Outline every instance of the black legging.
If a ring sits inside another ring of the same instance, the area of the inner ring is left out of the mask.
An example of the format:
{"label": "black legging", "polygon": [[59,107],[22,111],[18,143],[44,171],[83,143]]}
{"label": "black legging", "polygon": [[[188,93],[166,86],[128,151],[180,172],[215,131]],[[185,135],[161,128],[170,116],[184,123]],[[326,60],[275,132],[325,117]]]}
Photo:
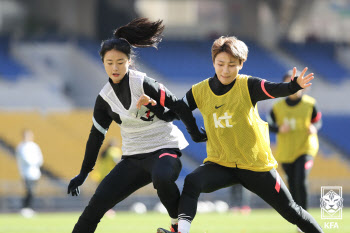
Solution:
{"label": "black legging", "polygon": [[25,186],[26,192],[24,199],[23,197],[23,202],[22,207],[25,208],[32,208],[32,204],[34,196],[33,191],[35,186],[37,182],[38,181],[34,180],[24,179]]}
{"label": "black legging", "polygon": [[294,202],[287,188],[275,169],[273,169],[267,172],[257,172],[241,169],[224,167],[214,163],[206,163],[198,168],[186,177],[182,194],[180,199],[179,210],[179,219],[191,222],[194,218],[196,214],[198,199],[201,193],[208,193],[239,183],[252,192],[256,194],[273,207],[280,215],[293,224],[295,224],[303,231],[307,233],[318,233],[323,232],[321,228],[310,214]]}
{"label": "black legging", "polygon": [[297,160],[292,163],[282,163],[283,170],[284,170],[288,178],[288,184],[290,192],[293,198],[297,204],[301,206],[306,210],[308,206],[308,177],[310,172],[313,165],[313,156],[305,154],[305,155],[300,156]]}
{"label": "black legging", "polygon": [[94,232],[100,220],[106,212],[118,203],[140,188],[152,182],[161,201],[167,210],[171,218],[177,218],[178,214],[178,204],[180,196],[179,190],[175,182],[178,177],[182,167],[181,162],[179,158],[180,152],[169,149],[163,149],[143,159],[127,158],[121,160],[116,166],[102,181],[73,229],[73,233],[90,233]]}

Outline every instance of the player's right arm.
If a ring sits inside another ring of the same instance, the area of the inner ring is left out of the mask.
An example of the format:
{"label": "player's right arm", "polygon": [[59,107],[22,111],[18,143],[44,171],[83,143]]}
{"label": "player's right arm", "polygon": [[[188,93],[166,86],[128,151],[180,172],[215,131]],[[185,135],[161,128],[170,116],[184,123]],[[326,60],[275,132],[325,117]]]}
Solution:
{"label": "player's right arm", "polygon": [[93,116],[93,123],[88,140],[86,146],[85,154],[81,169],[79,174],[71,180],[69,184],[67,194],[71,193],[73,197],[74,196],[78,196],[80,192],[79,186],[83,184],[87,177],[90,171],[92,171],[95,165],[99,151],[103,142],[108,129],[113,119],[108,115],[108,104],[103,100],[101,96],[98,96],[95,104]]}
{"label": "player's right arm", "polygon": [[286,133],[290,131],[290,126],[287,124],[283,124],[279,126],[276,121],[275,115],[273,109],[271,109],[270,114],[269,116],[268,114],[267,120],[269,127],[269,131],[275,133]]}
{"label": "player's right arm", "polygon": [[271,109],[270,113],[267,117],[267,121],[269,126],[269,131],[274,133],[278,133],[279,127],[277,124],[275,117],[275,115],[273,111],[273,109]]}
{"label": "player's right arm", "polygon": [[194,118],[192,111],[196,110],[197,109],[197,105],[194,99],[193,93],[191,88],[182,99],[178,101],[177,106],[177,112],[181,112],[180,118],[182,119],[186,119],[190,123],[185,124],[187,130],[191,136],[192,140],[196,142],[203,142],[207,141],[207,135],[205,130],[202,126],[200,130],[199,130],[195,117]]}

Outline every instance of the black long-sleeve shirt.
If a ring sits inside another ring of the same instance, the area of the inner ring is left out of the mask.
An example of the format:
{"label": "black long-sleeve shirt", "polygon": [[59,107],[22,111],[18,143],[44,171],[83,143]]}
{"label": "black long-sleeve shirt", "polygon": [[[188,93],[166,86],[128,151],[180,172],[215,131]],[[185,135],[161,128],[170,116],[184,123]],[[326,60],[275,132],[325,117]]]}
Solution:
{"label": "black long-sleeve shirt", "polygon": [[[296,83],[297,78],[290,82],[286,83],[277,83],[266,81],[262,79],[255,77],[250,77],[248,80],[248,88],[251,100],[253,106],[255,106],[258,101],[264,100],[272,98],[281,97],[287,96],[295,93],[299,90],[302,89],[297,82]],[[219,80],[216,75],[209,79],[209,85],[211,89],[215,95],[223,95],[229,91],[235,84],[236,79],[231,83],[227,85],[222,84]],[[196,103],[193,96],[192,87],[186,94],[186,98],[188,105],[193,112],[197,107]]]}
{"label": "black long-sleeve shirt", "polygon": [[[159,103],[155,106],[148,104],[146,107],[150,109],[157,117],[165,121],[171,121],[179,117],[173,112],[178,112],[177,108],[179,108],[179,100],[165,87],[152,78],[146,77],[145,76],[143,84],[144,93]],[[100,149],[104,140],[104,135],[93,123],[86,146],[85,154],[81,172],[86,173],[90,172],[94,166]],[[107,130],[113,121],[119,124],[123,124],[119,115],[120,114],[114,113],[108,103],[99,95],[98,95],[95,103],[93,117],[98,120],[98,124],[104,129]],[[110,78],[109,81],[117,97],[123,105],[125,109],[129,109],[131,104],[131,93],[129,83],[129,74],[128,72],[119,83],[113,83]],[[184,125],[192,124],[191,118],[188,122],[187,118],[183,118]],[[163,107],[166,107],[174,111],[168,111]],[[180,115],[186,114],[185,110]]]}
{"label": "black long-sleeve shirt", "polygon": [[[143,85],[145,94],[160,103],[155,106],[146,106],[161,119],[167,120],[175,119],[175,115],[171,112],[175,112],[185,125],[188,133],[198,131],[196,121],[191,112],[197,108],[192,92],[192,88],[188,91],[184,100],[179,100],[164,86],[153,79],[145,77]],[[253,106],[259,101],[271,98],[291,95],[302,88],[296,82],[297,78],[289,83],[275,83],[266,81],[255,77],[248,78],[248,86],[249,92]],[[93,124],[86,147],[86,150],[81,172],[87,173],[91,171],[94,166],[99,151],[104,139],[104,136]],[[112,121],[121,124],[121,120],[118,114],[112,111],[110,107],[100,95],[96,100],[94,111],[94,117],[99,119],[98,123],[105,129],[108,129]],[[115,84],[109,79],[112,87],[118,98],[126,109],[130,108],[131,100],[131,94],[129,84],[129,77],[127,73],[120,83]],[[209,81],[209,85],[212,91],[217,95],[222,95],[228,92],[235,85],[235,80],[228,85],[223,85],[215,75]],[[172,110],[166,112],[162,105]]]}

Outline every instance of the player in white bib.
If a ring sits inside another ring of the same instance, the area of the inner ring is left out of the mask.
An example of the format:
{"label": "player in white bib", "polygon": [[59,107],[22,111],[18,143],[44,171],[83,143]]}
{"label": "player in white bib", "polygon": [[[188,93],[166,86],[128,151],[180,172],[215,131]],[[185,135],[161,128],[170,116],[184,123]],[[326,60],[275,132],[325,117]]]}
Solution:
{"label": "player in white bib", "polygon": [[[109,79],[100,92],[96,100],[93,116],[93,124],[86,147],[85,157],[79,175],[72,179],[68,187],[68,192],[75,196],[79,195],[79,186],[83,184],[89,173],[94,167],[98,153],[110,124],[114,121],[120,126],[122,138],[122,148],[123,154],[122,159],[102,181],[73,229],[74,233],[87,233],[94,232],[100,220],[107,211],[140,188],[150,183],[154,186],[161,201],[168,211],[173,227],[177,229],[178,204],[180,196],[179,190],[175,182],[178,177],[182,167],[180,159],[182,149],[189,145],[182,133],[171,121],[178,117],[184,122],[194,141],[206,141],[206,135],[198,130],[191,112],[183,112],[178,116],[171,111],[167,111],[165,107],[176,112],[177,98],[161,84],[150,78],[144,73],[129,69],[132,55],[132,47],[156,47],[161,40],[160,36],[164,28],[161,21],[152,22],[145,18],[134,20],[128,24],[117,29],[114,34],[114,38],[104,41],[101,45],[100,55]],[[143,105],[145,96],[153,98],[148,105]]]}

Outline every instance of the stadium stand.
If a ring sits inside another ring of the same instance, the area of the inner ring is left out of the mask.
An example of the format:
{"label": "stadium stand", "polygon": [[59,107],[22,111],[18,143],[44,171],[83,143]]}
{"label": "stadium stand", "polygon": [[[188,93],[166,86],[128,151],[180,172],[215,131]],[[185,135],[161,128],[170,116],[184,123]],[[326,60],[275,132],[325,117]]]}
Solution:
{"label": "stadium stand", "polygon": [[[174,82],[195,83],[214,75],[214,71],[212,63],[210,50],[213,41],[209,40],[198,40],[182,41],[164,40],[159,45],[158,51],[152,48],[135,49],[138,61],[152,68],[158,72],[169,81]],[[248,59],[244,66],[242,72],[254,76],[260,77],[272,81],[279,82],[287,67],[268,51],[257,44],[253,42],[246,42],[249,49]],[[81,39],[78,43],[79,47],[86,51],[89,55],[94,57],[99,60],[98,52],[99,48],[99,43],[94,41]]]}
{"label": "stadium stand", "polygon": [[[185,82],[196,83],[215,74],[212,63],[210,50],[213,41],[205,40],[200,40],[198,41],[164,41],[159,45],[159,49],[155,51],[151,49],[143,49],[139,51],[139,56],[143,62],[157,70],[171,81],[178,82]],[[259,77],[274,81],[279,81],[279,77],[284,73],[287,68],[270,53],[258,45],[252,42],[246,42],[249,49],[248,61],[244,65],[242,72],[250,75]],[[263,57],[265,61],[261,61]]]}
{"label": "stadium stand", "polygon": [[101,61],[100,57],[99,56],[98,52],[100,48],[100,44],[96,41],[90,40],[83,38],[82,38],[77,41],[78,42],[78,46],[90,56],[94,57],[96,60]]}
{"label": "stadium stand", "polygon": [[[80,167],[83,160],[86,143],[92,123],[92,112],[89,110],[77,110],[70,112],[66,112],[50,113],[46,115],[42,115],[37,112],[13,112],[0,114],[0,121],[8,123],[0,125],[0,137],[14,148],[21,141],[21,133],[24,128],[29,128],[33,130],[36,142],[40,145],[44,156],[44,165],[46,169],[61,178],[65,179],[69,179],[74,176],[80,171]],[[15,160],[8,153],[0,151],[1,164],[9,164],[11,171],[10,175],[6,172],[0,173],[0,178],[15,179],[19,178]],[[120,132],[119,128],[116,124],[112,124],[106,136],[105,142],[111,137],[116,137],[121,140]],[[180,176],[184,176],[191,171],[191,167],[185,165]]]}
{"label": "stadium stand", "polygon": [[[9,144],[14,147],[21,141],[21,133],[24,128],[29,128],[33,130],[36,142],[40,145],[44,156],[44,166],[53,173],[64,179],[69,179],[74,176],[80,171],[80,167],[84,156],[85,146],[92,123],[91,118],[92,114],[91,110],[78,110],[71,112],[50,113],[44,116],[36,112],[17,112],[1,113],[0,120],[7,123],[0,125],[0,137]],[[119,128],[111,126],[107,138],[111,136],[120,137]]]}
{"label": "stadium stand", "polygon": [[350,70],[349,70],[337,61],[335,51],[335,44],[333,43],[320,42],[304,43],[305,44],[297,43],[293,43],[285,41],[281,43],[281,48],[284,49],[293,56],[308,65],[313,69],[318,72],[329,81],[341,82],[349,79],[350,77]]}
{"label": "stadium stand", "polygon": [[[0,180],[9,180],[11,181],[18,180],[20,177],[18,170],[16,161],[14,157],[12,156],[7,152],[3,150],[0,150]],[[0,189],[0,190],[4,190],[2,189]]]}
{"label": "stadium stand", "polygon": [[350,116],[348,115],[324,115],[323,118],[323,126],[320,132],[320,135],[327,139],[330,142],[334,145],[338,147],[343,153],[350,161],[350,146],[348,136],[348,134],[347,134],[350,130]]}
{"label": "stadium stand", "polygon": [[276,82],[281,82],[281,77],[285,74],[286,70],[292,69],[288,67],[284,63],[280,61],[279,57],[276,56],[272,53],[266,49],[255,43],[251,41],[247,41],[247,45],[249,50],[247,62],[245,63],[241,72],[247,74],[265,79],[269,81]]}
{"label": "stadium stand", "polygon": [[31,73],[27,70],[24,66],[19,63],[10,55],[9,48],[9,39],[6,37],[0,37],[0,78],[3,78],[9,81],[15,81],[20,78]]}

